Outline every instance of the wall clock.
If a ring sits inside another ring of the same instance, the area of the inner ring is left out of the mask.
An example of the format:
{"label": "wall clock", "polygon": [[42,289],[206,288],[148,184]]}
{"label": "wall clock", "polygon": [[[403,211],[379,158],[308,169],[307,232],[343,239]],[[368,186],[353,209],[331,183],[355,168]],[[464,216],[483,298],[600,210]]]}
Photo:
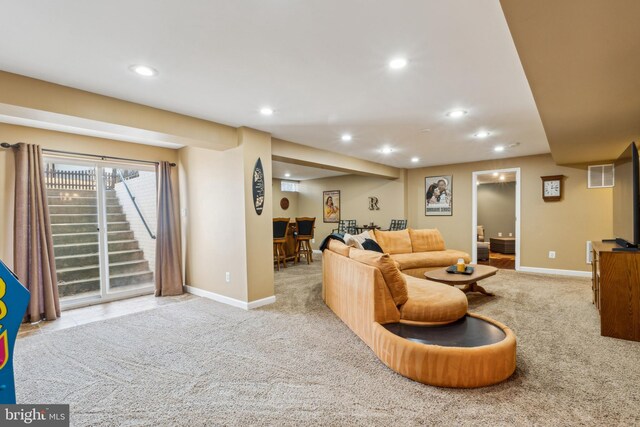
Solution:
{"label": "wall clock", "polygon": [[545,176],[541,177],[542,181],[542,197],[544,201],[560,201],[562,196],[563,182],[564,175],[555,175],[553,176]]}
{"label": "wall clock", "polygon": [[288,199],[289,198],[283,197],[280,202],[280,206],[283,210],[287,210],[290,204],[290,203]]}

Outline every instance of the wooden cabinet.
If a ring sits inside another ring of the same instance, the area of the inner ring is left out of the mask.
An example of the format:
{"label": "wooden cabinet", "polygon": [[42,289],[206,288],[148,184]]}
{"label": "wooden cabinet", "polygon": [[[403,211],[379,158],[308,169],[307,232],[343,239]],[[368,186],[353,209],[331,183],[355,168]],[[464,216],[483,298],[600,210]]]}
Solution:
{"label": "wooden cabinet", "polygon": [[640,341],[640,252],[613,251],[617,246],[613,243],[606,243],[594,242],[592,262],[593,274],[592,280],[593,302],[599,310],[601,319],[601,335],[629,340]]}

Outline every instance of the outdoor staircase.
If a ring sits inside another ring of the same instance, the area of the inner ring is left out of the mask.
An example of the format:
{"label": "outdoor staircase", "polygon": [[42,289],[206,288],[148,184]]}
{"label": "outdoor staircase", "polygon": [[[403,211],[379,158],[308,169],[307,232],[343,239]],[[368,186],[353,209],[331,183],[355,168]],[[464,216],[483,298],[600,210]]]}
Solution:
{"label": "outdoor staircase", "polygon": [[[52,229],[59,292],[60,298],[100,291],[99,242],[96,192],[91,190],[56,190],[48,189],[48,199]],[[144,258],[144,254],[135,238],[114,190],[106,190],[107,234],[109,261],[109,282],[111,288],[124,288],[153,282],[153,273],[149,268],[149,262]]]}

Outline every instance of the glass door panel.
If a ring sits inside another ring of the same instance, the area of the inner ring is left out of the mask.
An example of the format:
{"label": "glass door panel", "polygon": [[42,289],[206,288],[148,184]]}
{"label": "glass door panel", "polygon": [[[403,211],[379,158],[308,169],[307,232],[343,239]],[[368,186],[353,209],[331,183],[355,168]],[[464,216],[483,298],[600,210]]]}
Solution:
{"label": "glass door panel", "polygon": [[45,159],[44,171],[53,237],[55,259],[58,281],[58,289],[62,305],[71,304],[79,300],[96,299],[101,298],[101,272],[99,222],[99,200],[96,182],[97,166],[69,160]]}
{"label": "glass door panel", "polygon": [[157,226],[156,211],[157,198],[155,169],[128,165],[124,166],[113,165],[101,167],[105,206],[104,218],[106,226],[106,240],[108,244],[108,274],[106,291],[107,295],[118,295],[142,293],[154,289],[156,226]]}

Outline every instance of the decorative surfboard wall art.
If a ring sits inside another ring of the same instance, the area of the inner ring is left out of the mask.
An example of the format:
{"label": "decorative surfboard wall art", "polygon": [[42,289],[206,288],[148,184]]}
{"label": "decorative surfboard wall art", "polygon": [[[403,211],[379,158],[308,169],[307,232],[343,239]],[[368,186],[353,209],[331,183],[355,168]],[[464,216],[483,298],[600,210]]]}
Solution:
{"label": "decorative surfboard wall art", "polygon": [[253,194],[254,206],[257,215],[261,215],[264,206],[265,192],[265,187],[264,172],[261,160],[259,157],[255,165],[253,173],[253,177],[252,190]]}
{"label": "decorative surfboard wall art", "polygon": [[0,404],[16,404],[13,362],[14,347],[18,331],[27,307],[29,300],[29,292],[17,279],[1,260],[0,263]]}

